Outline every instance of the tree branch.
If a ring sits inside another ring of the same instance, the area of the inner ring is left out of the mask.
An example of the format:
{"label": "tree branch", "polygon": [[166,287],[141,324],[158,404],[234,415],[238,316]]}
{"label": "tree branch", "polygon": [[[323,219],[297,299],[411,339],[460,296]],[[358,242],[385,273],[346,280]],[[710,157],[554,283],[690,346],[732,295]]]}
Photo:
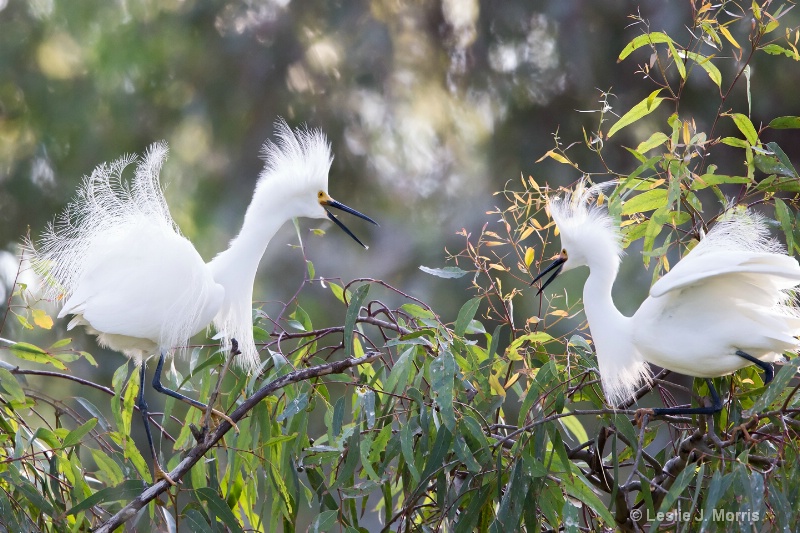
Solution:
{"label": "tree branch", "polygon": [[[270,381],[246,400],[234,411],[230,414],[230,418],[235,422],[240,420],[262,400],[267,396],[290,384],[331,374],[339,374],[350,368],[373,362],[379,358],[379,354],[373,353],[360,358],[352,358],[294,371]],[[170,484],[165,480],[161,480],[146,489],[138,496],[112,517],[95,530],[95,533],[109,533],[130,519],[149,502],[170,488]],[[177,481],[181,480],[190,470],[232,427],[227,421],[223,420],[213,432],[207,435],[203,442],[197,444],[169,475],[172,480]]]}

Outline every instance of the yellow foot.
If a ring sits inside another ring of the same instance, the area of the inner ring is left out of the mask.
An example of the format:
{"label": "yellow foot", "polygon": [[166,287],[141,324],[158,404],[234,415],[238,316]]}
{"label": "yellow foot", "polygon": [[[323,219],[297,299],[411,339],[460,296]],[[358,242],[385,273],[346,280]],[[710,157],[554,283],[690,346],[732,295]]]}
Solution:
{"label": "yellow foot", "polygon": [[645,419],[651,419],[655,414],[654,410],[650,408],[641,408],[636,411],[634,418],[634,422],[637,427],[641,427],[644,422],[645,424]]}
{"label": "yellow foot", "polygon": [[171,486],[175,486],[178,484],[163,470],[157,461],[154,465],[154,481],[157,482],[163,479],[167,481]]}
{"label": "yellow foot", "polygon": [[219,418],[228,422],[232,427],[237,434],[239,433],[239,429],[236,423],[228,416],[224,413],[215,409],[212,409],[212,416]]}

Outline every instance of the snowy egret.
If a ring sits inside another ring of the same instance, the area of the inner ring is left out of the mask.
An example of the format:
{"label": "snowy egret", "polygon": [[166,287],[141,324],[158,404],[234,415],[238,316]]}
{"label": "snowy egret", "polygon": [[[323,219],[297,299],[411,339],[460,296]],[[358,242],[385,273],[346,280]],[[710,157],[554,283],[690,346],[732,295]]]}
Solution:
{"label": "snowy egret", "polygon": [[709,378],[727,375],[752,363],[764,370],[766,384],[774,377],[771,362],[800,347],[800,313],[792,304],[791,290],[800,283],[800,266],[769,234],[760,214],[734,206],[689,253],[651,287],[649,295],[632,317],[622,315],[612,300],[612,286],[617,275],[622,249],[619,228],[605,208],[596,204],[597,186],[589,188],[581,182],[573,193],[548,199],[549,211],[560,232],[562,249],[557,258],[535,278],[531,285],[549,273],[554,272],[539,289],[540,294],[559,273],[581,266],[588,266],[590,271],[583,293],[584,309],[596,351],[603,389],[611,406],[632,399],[637,388],[652,377],[648,362],[682,374],[707,379],[713,403],[711,407],[653,409],[654,414],[708,414],[720,411],[722,404]]}
{"label": "snowy egret", "polygon": [[[328,193],[328,175],[332,160],[329,142],[321,131],[312,129],[292,129],[282,120],[276,122],[277,142],[266,141],[261,152],[265,163],[239,233],[226,249],[207,264],[171,218],[158,178],[169,149],[164,141],[151,145],[141,161],[133,155],[99,166],[85,178],[76,198],[49,228],[37,245],[29,244],[39,269],[46,274],[48,297],[65,302],[58,316],[73,315],[69,329],[81,324],[98,337],[98,344],[122,352],[140,366],[139,406],[143,417],[157,478],[169,479],[158,463],[149,426],[147,406],[143,396],[145,360],[154,355],[160,355],[152,383],[156,390],[204,410],[206,405],[162,386],[161,375],[165,356],[178,347],[186,346],[189,338],[212,323],[228,344],[237,339],[241,352],[233,361],[245,370],[253,371],[259,367],[259,355],[253,339],[252,291],[258,265],[273,235],[287,221],[294,217],[329,218],[359,244],[364,244],[326,208],[336,208],[376,224],[371,218],[334,200]],[[124,168],[137,161],[136,173],[130,186],[121,181]],[[225,415],[214,410],[215,415],[232,421]]]}

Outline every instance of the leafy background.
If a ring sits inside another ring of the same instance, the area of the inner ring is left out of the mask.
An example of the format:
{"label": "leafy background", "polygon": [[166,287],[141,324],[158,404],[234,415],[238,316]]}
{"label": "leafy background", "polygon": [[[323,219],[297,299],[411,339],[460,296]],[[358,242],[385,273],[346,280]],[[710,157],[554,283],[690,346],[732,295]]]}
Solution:
{"label": "leafy background", "polygon": [[[543,502],[529,522],[578,524],[578,507],[563,504],[571,498],[590,503],[580,520],[611,524],[589,469],[567,483],[566,496],[544,480],[590,458],[573,447],[613,426],[625,459],[642,458],[635,440],[665,439],[665,430],[637,434],[620,418],[556,418],[553,423],[524,420],[535,399],[544,414],[562,415],[566,402],[603,411],[598,394],[566,388],[557,378],[568,368],[590,369],[592,363],[548,358],[550,338],[590,351],[572,332],[581,322],[578,300],[556,301],[543,333],[528,318],[543,315],[541,299],[520,295],[530,278],[526,270],[546,256],[550,233],[535,231],[533,241],[521,242],[530,215],[546,227],[539,186],[570,184],[583,175],[628,177],[641,163],[629,152],[649,139],[668,156],[703,144],[694,134],[741,141],[715,144],[703,166],[716,165],[716,175],[748,177],[752,190],[723,185],[724,193],[771,205],[776,191],[786,209],[775,228],[791,241],[796,228],[792,184],[755,187],[770,171],[743,164],[748,146],[776,143],[791,162],[799,156],[795,129],[760,129],[776,117],[800,115],[793,35],[797,14],[790,10],[769,38],[784,47],[750,54],[748,35],[761,24],[758,5],[727,3],[710,9],[700,2],[647,3],[572,1],[483,3],[466,0],[431,2],[72,2],[0,2],[0,247],[0,278],[8,291],[16,275],[16,245],[27,231],[38,234],[95,165],[165,138],[173,149],[163,177],[173,217],[207,260],[236,232],[260,167],[258,151],[278,115],[325,130],[334,146],[331,195],[381,221],[378,230],[356,222],[354,229],[372,247],[365,252],[324,222],[300,221],[301,251],[295,229],[288,224],[271,245],[256,284],[257,307],[302,338],[284,349],[294,363],[318,364],[395,341],[383,366],[322,385],[298,385],[256,411],[231,450],[215,450],[221,469],[191,470],[192,497],[182,491],[179,506],[185,527],[201,530],[206,519],[235,529],[220,500],[236,511],[236,501],[258,501],[274,527],[326,529],[339,521],[349,527],[379,528],[381,489],[392,472],[409,502],[428,492],[419,482],[429,477],[440,513],[403,507],[396,523],[430,520],[437,528],[458,509],[465,528],[492,522],[488,507],[496,496],[502,521],[520,516],[519,502],[499,494],[528,494]],[[21,304],[5,316],[1,337],[47,346],[73,374],[112,388],[128,401],[109,403],[108,392],[49,377],[28,376],[22,392],[3,374],[4,392],[21,406],[44,390],[57,410],[24,417],[31,429],[61,426],[62,410],[84,421],[99,413],[99,429],[112,436],[82,455],[92,471],[124,501],[138,493],[139,485],[120,486],[124,477],[147,478],[147,467],[124,437],[132,431],[139,449],[146,449],[137,416],[130,420],[136,380],[121,355],[98,350],[91,339],[57,322],[48,330],[51,308],[38,303],[36,313]],[[709,489],[718,499],[759,489],[759,475],[724,465],[691,469],[672,486]],[[626,44],[648,31],[670,35],[678,45],[695,42],[695,53],[714,54],[720,84],[701,60],[682,75],[666,42],[657,42],[664,65],[651,64],[650,43],[618,63]],[[634,311],[663,262],[642,268],[640,239],[629,248],[615,297],[623,312]],[[193,395],[207,398],[215,382],[214,348],[202,348],[170,375]],[[430,452],[441,462],[451,456],[470,473],[466,487],[499,464],[497,482],[481,484],[457,505],[446,504],[445,477]],[[77,466],[68,450],[96,430],[68,417],[62,433],[39,432],[36,438],[65,454],[61,468]],[[610,135],[618,118],[642,101],[648,109],[610,139],[582,146],[599,129]],[[303,334],[337,327],[361,340],[338,340],[319,358],[326,335],[303,347]],[[297,461],[313,454],[327,477],[341,453],[344,481],[319,480]],[[483,275],[446,279],[420,272],[419,265],[440,268],[459,255],[459,267]],[[673,168],[653,165],[643,171],[658,200],[677,200],[658,179]],[[260,384],[227,378],[222,404],[234,405],[239,392],[252,393]],[[338,491],[335,502],[305,494],[303,505],[296,505],[303,470],[309,487]],[[621,212],[642,229],[652,217],[644,200]],[[68,501],[77,505],[98,487],[80,485],[74,469]],[[31,486],[24,496],[33,506],[59,514],[50,501],[35,497],[48,484]],[[236,481],[256,472],[265,479],[254,497]],[[501,421],[520,428],[532,423],[529,439],[511,440]],[[745,122],[721,115],[729,109],[748,117],[761,136],[753,140]],[[485,257],[463,252],[466,237],[489,247]],[[166,403],[164,411],[197,423],[200,415]],[[369,281],[351,286],[350,296],[336,288],[356,278],[383,280],[397,290]],[[172,437],[188,447],[192,442],[188,424],[179,424]],[[327,435],[329,451],[291,434]],[[272,324],[262,316],[262,341],[275,350]],[[5,427],[19,455],[26,446],[17,427]],[[672,232],[662,244],[689,243],[693,234]],[[575,296],[583,276],[574,275],[561,286]],[[648,79],[642,65],[665,69],[665,78]],[[257,453],[240,465],[235,451],[254,448]],[[501,270],[508,274],[499,293],[490,282]],[[662,449],[657,459],[663,466],[679,452]],[[440,413],[449,391],[461,403]],[[668,245],[663,252],[674,263],[681,247]],[[358,460],[342,452],[347,447],[365,450]],[[88,506],[70,515],[79,528]],[[715,196],[708,190],[696,196],[712,206]],[[511,295],[514,309],[504,312],[502,295]],[[691,157],[678,180],[691,180]],[[788,474],[777,493],[792,494]],[[143,519],[166,524],[151,508]],[[339,285],[308,280],[320,276],[340,280]],[[20,359],[4,349],[0,356],[16,365]],[[381,447],[394,445],[398,454],[381,456]],[[690,429],[670,427],[673,441]],[[647,100],[665,79],[671,87]],[[295,471],[294,489],[280,486]],[[534,382],[544,395],[524,394]],[[786,169],[777,173],[789,182],[797,177]],[[379,394],[389,389],[401,394],[398,400]],[[165,458],[178,461],[163,439]],[[684,141],[667,143],[653,132]],[[15,354],[36,359],[36,350]],[[500,217],[513,226],[504,234]],[[676,111],[683,122],[666,121]],[[398,423],[414,433],[396,433]],[[765,14],[779,10],[767,1]]]}

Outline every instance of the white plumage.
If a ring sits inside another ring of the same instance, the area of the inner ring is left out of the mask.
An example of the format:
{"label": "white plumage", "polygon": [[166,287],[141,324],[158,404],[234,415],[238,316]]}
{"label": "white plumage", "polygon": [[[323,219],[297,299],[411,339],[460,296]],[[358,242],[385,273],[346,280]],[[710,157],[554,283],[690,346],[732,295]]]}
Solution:
{"label": "white plumage", "polygon": [[537,280],[550,270],[557,270],[542,289],[560,272],[586,265],[590,270],[583,294],[584,308],[597,355],[603,388],[609,403],[615,405],[632,398],[636,389],[652,377],[648,362],[679,373],[697,377],[715,377],[729,374],[753,363],[736,352],[743,352],[762,362],[773,362],[784,352],[796,351],[800,345],[800,315],[794,306],[791,290],[800,284],[800,266],[769,234],[761,215],[733,206],[704,238],[667,273],[652,286],[649,296],[632,317],[623,316],[613,303],[611,289],[618,272],[622,249],[619,229],[606,210],[595,203],[597,188],[587,188],[581,183],[572,194],[549,199],[548,206],[561,235],[562,252],[554,264],[538,276]]}
{"label": "white plumage", "polygon": [[[59,316],[74,315],[69,327],[84,325],[97,336],[100,344],[125,353],[139,364],[148,356],[186,345],[190,337],[213,323],[226,340],[237,339],[241,352],[234,362],[250,372],[260,363],[252,332],[252,289],[258,265],[273,234],[292,217],[330,218],[350,233],[325,207],[335,207],[372,221],[328,196],[328,174],[332,161],[330,145],[321,131],[304,129],[293,130],[283,121],[276,122],[277,143],[267,142],[263,148],[264,166],[238,236],[232,240],[228,249],[206,264],[172,219],[159,182],[159,174],[168,152],[166,142],[152,144],[142,159],[127,155],[109,164],[100,165],[83,183],[75,199],[35,246],[29,242],[38,269],[46,275],[48,297],[65,300]],[[136,161],[136,172],[130,186],[121,177],[124,169]]]}

